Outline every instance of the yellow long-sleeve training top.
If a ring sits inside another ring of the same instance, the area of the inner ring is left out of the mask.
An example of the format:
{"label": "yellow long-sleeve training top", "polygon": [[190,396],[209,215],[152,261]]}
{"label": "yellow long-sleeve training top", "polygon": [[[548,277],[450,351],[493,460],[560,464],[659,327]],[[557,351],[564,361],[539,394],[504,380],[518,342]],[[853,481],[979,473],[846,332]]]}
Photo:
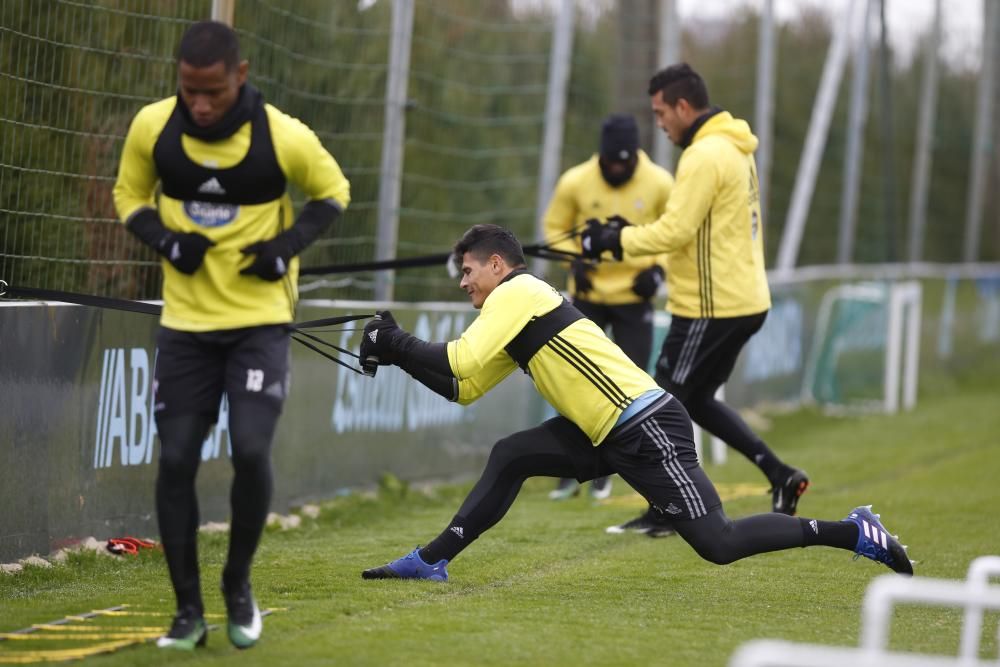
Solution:
{"label": "yellow long-sleeve training top", "polygon": [[676,315],[692,318],[726,318],[760,313],[770,308],[771,301],[765,270],[758,179],[753,153],[759,143],[745,121],[733,118],[728,112],[719,112],[707,120],[680,157],[674,187],[663,214],[651,225],[626,227],[620,235],[624,253],[637,255],[667,252],[668,311]]}
{"label": "yellow long-sleeve training top", "polygon": [[[161,193],[156,200],[156,188],[161,179],[154,150],[176,107],[177,97],[171,97],[143,107],[134,118],[126,137],[114,193],[116,209],[123,223],[143,208],[157,208],[164,226],[172,231],[201,233],[216,244],[208,249],[202,266],[192,275],[184,275],[164,259],[161,263],[164,272],[162,325],[173,329],[196,332],[291,322],[297,298],[298,258],[290,260],[287,277],[275,283],[239,274],[253,259],[239,251],[247,245],[272,238],[293,224],[293,206],[280,176],[296,184],[310,200],[329,200],[343,212],[350,200],[350,186],[337,163],[310,128],[267,103],[263,107],[266,127],[254,126],[260,119],[248,121],[230,137],[209,142],[182,133],[176,162],[188,160],[200,169],[219,170],[220,177],[207,179],[198,191],[206,193],[206,201],[183,201]],[[220,182],[225,169],[246,169],[248,163],[264,163],[250,168],[275,191],[273,198],[255,203],[227,202],[225,189]],[[276,161],[279,173],[267,163]],[[254,157],[266,159],[248,160],[252,148]],[[183,169],[183,164],[170,166]]]}
{"label": "yellow long-sleeve training top", "polygon": [[[618,214],[636,226],[654,223],[663,211],[670,196],[674,181],[669,172],[652,162],[644,152],[639,151],[637,166],[631,178],[619,187],[610,186],[602,176],[597,155],[586,161],[567,170],[558,181],[543,219],[545,238],[550,239],[562,238],[569,231],[582,228],[583,223],[590,218],[604,220]],[[577,296],[593,303],[616,305],[641,302],[641,298],[631,290],[636,273],[657,264],[666,270],[666,255],[650,256],[635,256],[626,254],[621,262],[601,261],[589,276],[594,288]],[[556,249],[579,253],[582,249],[577,235],[551,244]],[[567,289],[572,294],[578,294],[571,274]]]}
{"label": "yellow long-sleeve training top", "polygon": [[486,299],[477,318],[459,339],[447,343],[448,362],[458,382],[458,402],[469,405],[519,367],[515,357],[520,357],[540,394],[562,415],[576,424],[596,445],[603,441],[626,407],[644,392],[658,388],[653,378],[635,364],[590,320],[583,317],[550,285],[526,272],[517,271],[506,278]]}

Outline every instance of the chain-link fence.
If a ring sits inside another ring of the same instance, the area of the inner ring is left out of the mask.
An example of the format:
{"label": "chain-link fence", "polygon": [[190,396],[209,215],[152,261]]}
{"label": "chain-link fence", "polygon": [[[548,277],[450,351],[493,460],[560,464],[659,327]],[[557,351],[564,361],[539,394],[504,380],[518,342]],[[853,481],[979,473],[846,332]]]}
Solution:
{"label": "chain-link fence", "polygon": [[[132,115],[144,104],[174,93],[174,47],[188,22],[212,15],[211,0],[6,0],[0,10],[0,276],[9,283],[132,298],[158,298],[158,261],[117,223],[110,194],[122,141]],[[533,237],[557,2],[496,0],[414,0],[398,210],[389,212],[398,222],[397,257],[443,252],[471,224],[488,221],[511,227],[524,241]],[[371,261],[376,255],[384,130],[387,116],[386,89],[393,32],[393,3],[386,1],[238,0],[233,20],[254,80],[270,102],[311,125],[338,160],[352,184],[352,203],[345,217],[302,258],[305,266]],[[705,77],[713,101],[755,125],[755,105],[762,93],[757,74],[765,0],[729,0],[723,10],[693,11],[674,0],[606,1],[576,4],[559,164],[563,169],[587,158],[597,148],[599,120],[612,111],[628,110],[639,116],[645,147],[653,155],[654,128],[644,88],[670,33],[682,35],[676,51]],[[922,94],[933,1],[885,0],[897,24],[888,23],[883,50],[877,0],[872,15],[866,122],[863,127],[856,228],[850,262],[904,261]],[[981,52],[954,57],[954,18],[970,11],[968,0],[942,0],[940,52],[921,259],[939,262],[962,261],[976,151],[984,154],[982,218],[974,260],[1000,259],[1000,173],[994,148],[998,127],[995,99],[982,111]],[[830,44],[849,5],[869,6],[867,0],[797,4],[794,14],[774,14],[774,114],[765,220],[769,260],[778,256]],[[840,83],[797,258],[800,265],[836,262],[849,134],[852,68],[848,66]],[[406,301],[461,297],[442,267],[395,272],[395,298]],[[304,279],[305,294],[335,298],[372,298],[372,272]],[[680,15],[679,32],[666,32],[674,15]]]}

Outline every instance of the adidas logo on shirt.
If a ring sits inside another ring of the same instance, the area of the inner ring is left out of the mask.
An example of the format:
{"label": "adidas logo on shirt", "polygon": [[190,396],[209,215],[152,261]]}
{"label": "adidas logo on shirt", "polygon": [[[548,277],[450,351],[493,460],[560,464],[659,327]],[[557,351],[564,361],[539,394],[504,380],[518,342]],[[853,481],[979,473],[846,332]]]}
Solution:
{"label": "adidas logo on shirt", "polygon": [[464,529],[460,526],[452,526],[449,530],[464,540]]}
{"label": "adidas logo on shirt", "polygon": [[197,192],[208,194],[223,195],[227,193],[221,185],[216,177],[212,177],[199,186]]}
{"label": "adidas logo on shirt", "polygon": [[813,519],[809,521],[810,528],[811,527],[815,534],[818,534],[819,530],[818,529],[818,522],[814,519]]}
{"label": "adidas logo on shirt", "polygon": [[377,331],[379,330],[374,330],[370,332],[369,331],[368,336],[373,344],[374,342],[375,344],[377,337]]}

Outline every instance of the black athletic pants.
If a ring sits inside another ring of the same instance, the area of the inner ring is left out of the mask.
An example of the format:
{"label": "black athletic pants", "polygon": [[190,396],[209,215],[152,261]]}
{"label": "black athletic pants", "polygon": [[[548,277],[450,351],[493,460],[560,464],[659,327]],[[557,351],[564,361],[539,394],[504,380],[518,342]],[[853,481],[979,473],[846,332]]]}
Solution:
{"label": "black athletic pants", "polygon": [[272,491],[271,442],[288,388],[289,338],[284,326],[276,325],[233,330],[193,333],[161,328],[157,337],[154,410],[161,446],[156,487],[156,508],[162,542],[179,609],[188,608],[203,612],[197,553],[198,507],[194,482],[201,459],[202,442],[216,419],[223,392],[227,395],[234,475],[231,491],[231,522],[229,551],[222,579],[230,590],[249,578],[250,566],[265,523]]}
{"label": "black athletic pants", "polygon": [[760,468],[770,481],[777,486],[790,470],[749,427],[736,411],[715,398],[715,393],[728,379],[745,344],[763,325],[767,315],[767,311],[745,317],[697,319],[673,316],[656,365],[655,379],[658,384],[680,400],[694,422],[738,451]]}
{"label": "black athletic pants", "polygon": [[668,394],[610,433],[597,448],[577,426],[564,417],[552,418],[539,426],[504,438],[495,444],[482,475],[447,528],[420,553],[428,563],[452,559],[505,515],[528,476],[575,477],[580,483],[615,472],[674,522],[675,529],[702,557],[714,563],[725,564],[758,553],[819,544],[853,550],[858,534],[853,524],[811,520],[773,513],[757,515],[734,521],[725,516],[716,490],[698,463],[692,439],[691,423],[683,406]]}

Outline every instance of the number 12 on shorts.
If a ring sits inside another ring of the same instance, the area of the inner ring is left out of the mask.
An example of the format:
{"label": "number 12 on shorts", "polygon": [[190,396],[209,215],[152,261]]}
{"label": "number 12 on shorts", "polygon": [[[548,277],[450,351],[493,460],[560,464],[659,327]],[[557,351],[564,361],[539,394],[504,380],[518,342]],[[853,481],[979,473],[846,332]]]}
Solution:
{"label": "number 12 on shorts", "polygon": [[263,389],[264,375],[263,370],[257,369],[247,369],[247,374],[246,391],[259,392]]}

